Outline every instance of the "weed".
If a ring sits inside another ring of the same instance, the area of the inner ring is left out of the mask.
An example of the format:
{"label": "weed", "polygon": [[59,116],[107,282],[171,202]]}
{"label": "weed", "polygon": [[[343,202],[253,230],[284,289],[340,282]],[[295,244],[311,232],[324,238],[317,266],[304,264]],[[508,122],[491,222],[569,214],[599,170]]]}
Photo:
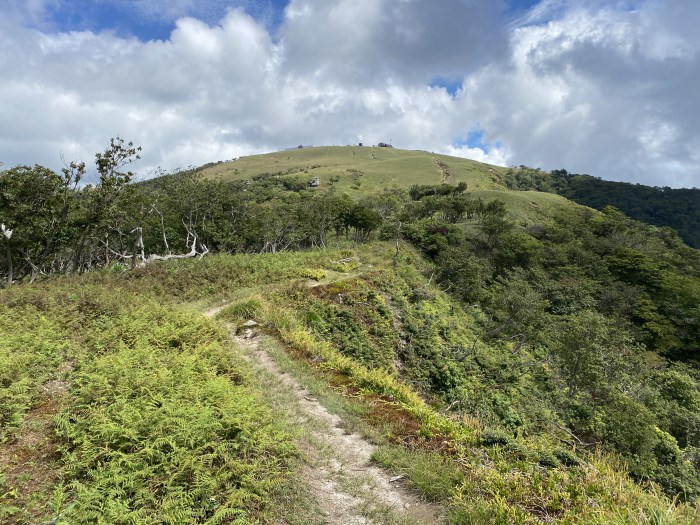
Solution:
{"label": "weed", "polygon": [[441,501],[449,499],[453,493],[454,487],[460,485],[464,479],[464,474],[457,464],[440,454],[417,450],[410,450],[403,447],[391,446],[380,446],[372,456],[373,461],[395,472],[405,475],[424,497],[436,501]]}

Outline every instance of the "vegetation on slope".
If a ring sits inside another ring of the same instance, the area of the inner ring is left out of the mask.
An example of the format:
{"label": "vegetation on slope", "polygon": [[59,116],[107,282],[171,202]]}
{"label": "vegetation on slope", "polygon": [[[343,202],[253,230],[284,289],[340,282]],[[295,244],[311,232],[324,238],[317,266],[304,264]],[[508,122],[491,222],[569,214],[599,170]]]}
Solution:
{"label": "vegetation on slope", "polygon": [[501,168],[466,159],[421,151],[410,151],[401,149],[351,146],[306,148],[238,158],[234,161],[207,165],[198,170],[207,179],[230,181],[260,180],[271,177],[286,179],[297,179],[305,183],[315,177],[320,179],[322,190],[331,188],[355,197],[367,196],[385,189],[401,188],[406,189],[413,185],[469,182],[472,188],[487,189],[499,186],[494,181]]}
{"label": "vegetation on slope", "polygon": [[[328,261],[307,259],[307,268],[315,271],[313,284],[291,283],[260,295],[257,290],[236,294],[238,300],[220,315],[239,323],[251,313],[279,335],[307,364],[329,374],[328,379],[351,396],[372,400],[364,417],[370,422],[381,422],[386,442],[374,459],[407,476],[430,498],[450,498],[450,523],[536,523],[546,519],[562,523],[641,523],[663,518],[689,524],[697,517],[689,507],[668,505],[659,494],[646,492],[621,474],[622,465],[616,457],[582,445],[554,414],[551,392],[537,385],[551,375],[550,362],[538,362],[525,350],[513,355],[511,345],[479,340],[484,335],[477,322],[453,300],[429,284],[425,266],[413,252],[405,250],[398,261],[392,261],[393,245],[381,244],[359,248],[355,253],[326,252],[330,259],[348,260],[347,275],[328,277]],[[430,401],[427,405],[416,392]]]}
{"label": "vegetation on slope", "polygon": [[569,173],[565,170],[544,171],[524,167],[506,169],[460,158],[417,151],[353,146],[349,147],[317,147],[240,158],[230,162],[216,163],[199,168],[204,177],[230,181],[253,180],[271,176],[307,181],[314,177],[319,177],[322,188],[332,188],[356,197],[366,196],[386,189],[398,188],[409,189],[412,185],[468,182],[472,191],[492,190],[501,191],[503,185],[510,189],[555,193],[580,204],[601,210],[606,206],[614,206],[630,217],[651,224],[670,227],[676,230],[688,245],[699,248],[700,189],[676,189],[610,181],[587,175]]}
{"label": "vegetation on slope", "polygon": [[[313,366],[338,374],[333,381],[354,400],[360,392],[372,405],[366,416],[370,422],[391,421],[386,445],[375,459],[408,475],[432,497],[452,500],[451,523],[534,523],[545,517],[563,523],[637,523],[658,514],[685,524],[695,519],[688,508],[671,506],[663,497],[638,488],[614,467],[616,459],[578,448],[568,433],[553,427],[510,433],[503,423],[536,414],[525,404],[535,399],[526,392],[532,379],[516,368],[522,360],[509,346],[476,340],[481,333],[477,321],[454,301],[428,283],[426,264],[405,247],[397,264],[392,261],[393,244],[378,244],[347,251],[221,256],[151,265],[127,273],[107,272],[2,291],[2,303],[15,311],[23,306],[40,308],[45,317],[57,317],[66,328],[65,341],[75,341],[73,370],[69,371],[70,400],[56,421],[56,445],[63,450],[64,482],[54,489],[55,512],[71,523],[89,522],[97,514],[132,511],[135,522],[148,523],[149,509],[173,513],[171,522],[194,521],[201,503],[190,499],[203,481],[218,504],[227,501],[233,514],[261,516],[266,496],[290,453],[284,434],[271,423],[239,364],[222,351],[221,333],[201,317],[166,306],[171,300],[234,300],[233,305],[222,314],[235,321],[253,316],[274,331]],[[158,500],[143,492],[143,478],[158,479],[159,473],[170,473]],[[329,318],[344,317],[355,329],[333,333],[322,323]],[[459,386],[472,407],[452,402],[451,385]],[[428,480],[437,472],[449,474],[439,490]],[[390,361],[386,357],[392,341],[406,348]],[[211,463],[224,449],[234,456]],[[7,509],[12,504],[11,487],[6,487]],[[373,345],[381,351],[375,356],[363,350]],[[180,468],[193,469],[183,478],[176,475]],[[226,392],[234,394],[233,405],[226,405]],[[397,327],[393,336],[387,332],[387,322]],[[159,299],[139,296],[147,289]],[[538,409],[543,422],[548,421],[546,410]],[[243,476],[232,487],[230,475]],[[475,353],[461,357],[456,348]],[[415,392],[428,396],[428,405]]]}
{"label": "vegetation on slope", "polygon": [[[610,209],[603,214],[587,218],[561,217],[548,224],[532,224],[525,230],[494,215],[484,221],[477,236],[465,236],[461,228],[427,221],[409,235],[436,263],[437,280],[471,307],[483,330],[481,337],[492,345],[510,347],[510,356],[495,382],[505,397],[486,402],[501,429],[512,435],[555,432],[559,426],[567,429],[578,446],[602,445],[625,456],[632,474],[639,479],[652,478],[671,492],[694,500],[699,495],[697,454],[698,446],[698,306],[700,298],[698,253],[664,232],[632,221]],[[482,410],[480,385],[464,395],[449,384],[443,390],[446,401],[467,403],[472,412]],[[481,359],[462,347],[452,347],[469,359]],[[480,374],[471,372],[457,382],[473,382]],[[456,368],[465,375],[465,362]],[[432,384],[433,390],[440,391],[439,383]]]}
{"label": "vegetation on slope", "polygon": [[[232,430],[222,408],[256,395],[237,365],[225,362],[224,339],[211,325],[159,303],[222,299],[235,302],[225,313],[232,320],[255,316],[313,368],[327,372],[345,393],[368,400],[370,425],[390,414],[385,447],[376,459],[411,476],[417,486],[428,487],[426,471],[445,472],[450,481],[430,497],[450,498],[452,523],[532,523],[545,520],[572,523],[691,522],[698,517],[687,504],[673,505],[655,486],[681,501],[695,502],[700,494],[700,403],[698,363],[700,336],[700,256],[670,230],[641,224],[608,207],[601,214],[549,194],[507,191],[491,182],[453,181],[390,189],[356,200],[337,190],[315,192],[303,177],[267,174],[251,182],[202,179],[194,172],[183,172],[135,186],[119,171],[121,158],[95,188],[70,188],[70,181],[37,167],[1,173],[2,218],[13,235],[4,237],[3,282],[29,281],[42,274],[110,268],[66,281],[80,291],[49,283],[36,287],[11,287],[3,292],[8,342],[1,355],[10,364],[24,326],[47,334],[26,345],[26,353],[3,380],[3,435],[12,442],[49,381],[67,380],[71,386],[64,415],[58,417],[56,439],[75,469],[65,468],[65,483],[56,490],[56,507],[70,513],[134,512],[137,519],[173,510],[172,519],[211,520],[220,511],[189,498],[193,494],[232,502],[221,515],[239,512],[242,520],[260,514],[291,453],[285,436],[271,423],[263,405],[245,402],[240,412],[251,416]],[[201,414],[203,443],[185,431],[167,444],[159,433],[194,415],[187,411],[170,416],[162,408],[186,405],[173,386],[181,384]],[[162,498],[149,499],[142,483],[152,473],[168,475]],[[162,447],[179,451],[201,474],[183,476]],[[38,214],[16,205],[30,184],[43,204]],[[160,263],[155,256],[193,256],[210,252],[237,254]],[[237,481],[206,470],[227,460]],[[163,374],[163,389],[141,373]],[[217,455],[235,442],[234,456]],[[362,245],[377,235],[387,243]],[[204,494],[191,484],[206,479]],[[117,308],[115,294],[129,301]],[[351,251],[329,250],[340,243]]]}
{"label": "vegetation on slope", "polygon": [[578,203],[601,210],[607,206],[614,206],[632,218],[659,226],[670,227],[677,231],[686,243],[696,248],[700,248],[700,189],[675,189],[667,187],[653,187],[637,184],[609,181],[588,175],[571,174],[564,170],[555,170],[551,172],[544,172],[522,166],[518,169],[512,169],[502,174],[502,180],[508,188],[522,190],[533,190],[556,193]]}
{"label": "vegetation on slope", "polygon": [[[232,354],[226,334],[198,315],[163,306],[149,296],[135,295],[114,282],[97,286],[85,281],[63,280],[34,288],[22,287],[4,291],[0,296],[0,368],[3,372],[0,394],[3,400],[1,473],[9,472],[0,478],[0,520],[4,523],[38,523],[50,518],[56,523],[248,523],[267,508],[272,491],[282,483],[293,452],[290,437],[275,419],[248,378],[245,367]],[[9,452],[14,442],[23,440],[22,423],[52,398],[59,410],[41,415],[52,421],[50,438],[55,457],[51,463],[18,465],[33,457],[31,448],[15,458]],[[23,476],[40,474],[31,467],[56,470],[53,483],[26,485]]]}

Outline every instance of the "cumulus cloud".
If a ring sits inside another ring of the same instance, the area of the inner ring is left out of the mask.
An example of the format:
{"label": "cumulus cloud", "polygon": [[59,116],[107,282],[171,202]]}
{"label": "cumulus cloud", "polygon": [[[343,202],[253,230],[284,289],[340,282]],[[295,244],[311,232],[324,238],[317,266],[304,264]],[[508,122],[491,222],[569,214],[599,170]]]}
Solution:
{"label": "cumulus cloud", "polygon": [[[506,3],[483,0],[446,0],[437,4],[428,0],[290,0],[277,28],[245,1],[171,2],[127,0],[134,12],[177,18],[168,39],[148,41],[122,37],[111,31],[50,31],[36,21],[59,6],[60,0],[35,0],[30,11],[17,2],[11,16],[0,19],[0,71],[0,159],[7,165],[38,162],[58,169],[60,156],[87,160],[117,134],[144,146],[143,171],[157,165],[174,168],[303,144],[337,144],[391,142],[398,146],[446,153],[498,164],[522,164],[589,173],[606,178],[676,186],[700,186],[698,103],[692,87],[698,85],[700,43],[691,22],[700,18],[700,7],[692,0],[633,2],[546,0],[511,25],[504,18]],[[471,144],[459,139],[481,129],[481,143]],[[435,78],[445,79],[459,88],[455,93],[437,85]],[[225,9],[215,23],[206,17]],[[256,3],[270,10],[273,2]]]}
{"label": "cumulus cloud", "polygon": [[[700,7],[695,1],[671,3],[644,2],[634,7],[628,4],[577,7],[570,4],[560,17],[543,24],[528,24],[515,29],[511,38],[512,55],[508,64],[491,64],[468,79],[459,97],[462,110],[476,116],[488,139],[508,143],[515,162],[549,169],[562,167],[611,179],[632,181],[655,185],[700,186],[697,146],[700,141],[700,131],[695,116],[700,108],[697,97],[691,94],[700,81],[699,40],[690,21],[699,19]],[[549,3],[559,12],[562,3]],[[542,18],[544,6],[540,6],[536,14]]]}
{"label": "cumulus cloud", "polygon": [[323,81],[328,79],[348,85],[380,85],[388,79],[405,82],[427,82],[434,76],[452,77],[461,76],[503,54],[507,45],[507,34],[500,17],[499,2],[452,0],[443,0],[438,8],[434,2],[422,0],[341,0],[292,0],[286,9],[286,22],[280,32],[285,52],[285,71],[295,75],[310,75]]}

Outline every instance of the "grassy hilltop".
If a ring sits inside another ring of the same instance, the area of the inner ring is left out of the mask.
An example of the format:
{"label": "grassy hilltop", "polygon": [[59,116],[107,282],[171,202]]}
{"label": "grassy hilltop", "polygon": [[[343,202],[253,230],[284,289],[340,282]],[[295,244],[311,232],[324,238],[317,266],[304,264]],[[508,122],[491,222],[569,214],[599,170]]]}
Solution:
{"label": "grassy hilltop", "polygon": [[276,177],[307,182],[318,176],[321,184],[316,190],[321,192],[331,190],[347,194],[356,199],[394,189],[406,190],[415,185],[430,185],[467,183],[470,194],[488,200],[496,198],[506,201],[510,212],[519,219],[534,222],[551,218],[553,211],[575,209],[572,202],[555,194],[536,191],[511,191],[501,182],[509,169],[462,158],[420,151],[362,146],[330,146],[287,150],[273,153],[242,157],[236,160],[208,165],[198,170],[204,178],[228,181],[254,181],[261,178]]}
{"label": "grassy hilltop", "polygon": [[[208,165],[200,172],[206,177],[234,181],[249,180],[269,175],[307,180],[317,177],[321,180],[320,191],[334,189],[358,198],[393,188],[407,189],[416,184],[468,183],[471,192],[486,199],[497,197],[508,202],[509,210],[520,219],[546,220],[554,209],[565,210],[574,202],[601,210],[607,205],[615,206],[631,217],[660,226],[670,226],[677,230],[686,243],[696,248],[700,247],[698,216],[699,190],[659,188],[608,181],[586,175],[576,175],[560,170],[551,173],[525,167],[505,168],[486,164],[463,158],[418,151],[373,147],[338,146],[295,149],[267,154],[248,156],[232,161]],[[521,191],[510,193],[505,189]]]}
{"label": "grassy hilltop", "polygon": [[[205,177],[219,177],[225,180],[245,180],[264,175],[296,176],[306,179],[319,177],[324,188],[333,187],[358,196],[396,187],[406,189],[415,184],[431,184],[468,182],[475,189],[490,189],[494,187],[493,174],[503,169],[471,160],[421,151],[412,151],[390,148],[346,146],[295,149],[267,154],[242,157],[234,161],[213,165],[201,171]],[[445,164],[447,173],[441,167],[436,160]],[[337,177],[337,182],[331,182]]]}

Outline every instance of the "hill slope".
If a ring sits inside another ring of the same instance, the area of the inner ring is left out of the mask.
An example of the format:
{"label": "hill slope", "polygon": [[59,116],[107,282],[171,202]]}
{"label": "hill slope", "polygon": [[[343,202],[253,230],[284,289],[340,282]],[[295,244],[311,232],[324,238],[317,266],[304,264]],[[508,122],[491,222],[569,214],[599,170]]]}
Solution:
{"label": "hill slope", "polygon": [[[320,177],[322,187],[326,189],[333,186],[352,195],[363,195],[395,187],[407,189],[413,184],[431,184],[468,182],[473,189],[490,189],[496,186],[493,175],[502,169],[466,159],[417,151],[411,151],[392,148],[362,147],[318,147],[290,150],[267,154],[242,157],[234,161],[211,165],[200,171],[204,176],[211,178],[219,177],[225,180],[242,180],[265,176],[297,176],[306,180],[316,177]],[[442,168],[438,161],[447,167]]]}
{"label": "hill slope", "polygon": [[[494,166],[462,158],[419,151],[412,151],[388,148],[347,146],[343,147],[313,147],[245,157],[232,161],[208,165],[200,170],[204,177],[234,181],[251,180],[262,177],[275,176],[299,179],[306,182],[318,176],[321,190],[333,188],[357,198],[393,188],[409,189],[413,185],[467,182],[470,192],[487,199],[504,189],[533,190],[527,196],[499,193],[499,197],[508,201],[510,209],[524,219],[537,217],[537,208],[557,206],[561,209],[567,208],[562,201],[544,194],[557,194],[577,203],[600,210],[609,205],[616,207],[632,218],[659,226],[673,227],[689,245],[700,248],[700,189],[654,188],[642,185],[608,181],[586,175],[569,174],[562,170],[549,173],[524,167],[513,169]],[[549,214],[539,214],[540,220]]]}
{"label": "hill slope", "polygon": [[[385,483],[406,482],[406,488],[449,508],[444,524],[536,524],[671,523],[691,525],[698,512],[634,485],[615,456],[587,449],[552,413],[549,363],[531,349],[514,354],[511,343],[487,341],[471,308],[465,308],[431,283],[430,267],[415,251],[405,248],[397,265],[392,260],[392,244],[374,244],[298,253],[219,256],[147,266],[131,272],[104,271],[0,291],[0,357],[5,365],[4,443],[0,444],[0,515],[4,523],[92,523],[99,519],[108,521],[214,523],[341,523],[346,516],[381,524],[422,522],[396,519],[397,508],[377,508],[376,494],[366,494],[364,472],[382,466]],[[324,458],[323,431],[342,436],[338,429],[320,429],[290,398],[310,407],[320,402],[342,416],[345,431],[365,433],[377,447],[371,457],[376,467]],[[242,360],[239,346],[251,360],[275,358],[284,371],[300,379],[264,378]],[[207,321],[197,312],[224,303],[216,309],[221,326]],[[239,332],[248,318],[256,319],[262,334]],[[339,499],[334,510],[320,497],[332,488]],[[284,389],[300,381],[310,390],[301,395]],[[27,469],[44,474],[27,484]],[[233,346],[224,328],[240,334]],[[10,353],[23,344],[21,361]],[[679,375],[659,376],[676,381]]]}
{"label": "hill slope", "polygon": [[318,177],[321,183],[314,191],[336,191],[357,199],[395,189],[407,190],[416,185],[430,185],[466,183],[472,197],[488,200],[498,198],[506,201],[510,212],[520,220],[531,223],[549,219],[554,211],[572,210],[572,202],[555,194],[537,191],[525,192],[511,191],[501,182],[509,170],[467,159],[420,151],[411,151],[392,148],[336,146],[297,149],[240,158],[234,161],[224,162],[205,166],[197,170],[205,179],[242,182],[246,181],[253,186],[258,181],[273,178],[299,181],[302,185]]}
{"label": "hill slope", "polygon": [[502,180],[505,185],[512,189],[545,191],[556,193],[581,204],[601,210],[606,206],[614,206],[632,218],[659,226],[667,226],[677,230],[685,242],[696,248],[700,248],[700,189],[679,189],[652,187],[637,184],[609,181],[586,175],[571,174],[562,169],[549,173],[522,167],[506,171]]}
{"label": "hill slope", "polygon": [[[47,169],[27,167],[0,173],[1,214],[5,225],[0,254],[0,421],[0,521],[92,523],[101,516],[107,521],[217,523],[279,523],[287,511],[290,524],[334,522],[315,515],[317,490],[307,469],[319,466],[325,485],[344,490],[347,514],[382,523],[398,523],[368,501],[361,474],[344,474],[342,454],[323,458],[307,452],[323,435],[303,425],[317,399],[342,418],[344,429],[362,432],[376,447],[372,460],[445,509],[447,523],[696,523],[700,482],[700,252],[686,246],[671,231],[635,222],[612,208],[598,212],[549,193],[510,190],[495,181],[505,173],[467,161],[417,152],[374,150],[363,163],[387,162],[387,173],[345,167],[341,156],[354,157],[349,148],[323,148],[304,174],[295,155],[310,155],[314,149],[262,157],[230,181],[189,171],[130,186],[126,175],[107,171],[97,187],[81,190]],[[246,364],[234,342],[239,342],[250,360],[274,359],[313,395],[287,395]],[[310,187],[311,172],[325,162],[328,183]],[[256,171],[283,162],[279,155],[290,157],[283,172]],[[216,323],[199,315],[213,306],[221,307]],[[27,468],[47,473],[31,484]],[[244,331],[250,319],[258,323],[259,333]],[[44,273],[73,275],[43,279]],[[343,182],[353,197],[337,188]]]}

